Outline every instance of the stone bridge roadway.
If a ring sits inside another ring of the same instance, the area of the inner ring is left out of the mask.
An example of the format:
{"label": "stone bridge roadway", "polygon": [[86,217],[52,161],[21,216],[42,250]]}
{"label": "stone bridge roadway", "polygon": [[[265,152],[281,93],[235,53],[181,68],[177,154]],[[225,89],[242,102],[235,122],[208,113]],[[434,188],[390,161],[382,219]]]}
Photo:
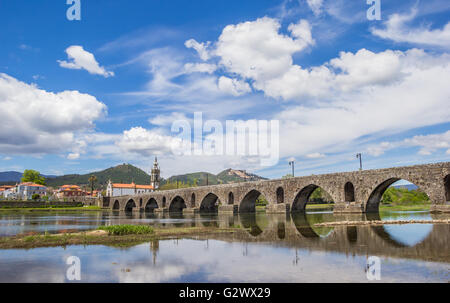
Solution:
{"label": "stone bridge roadway", "polygon": [[268,202],[266,213],[304,212],[309,197],[316,188],[320,187],[330,194],[335,204],[334,213],[354,213],[377,212],[382,195],[387,188],[396,181],[403,179],[412,182],[428,195],[432,204],[431,211],[436,212],[450,212],[450,162],[380,169],[307,176],[284,179],[196,187],[162,191],[156,191],[152,193],[115,197],[104,197],[103,206],[114,210],[131,211],[181,212],[185,213],[206,212],[250,213],[255,211],[255,202],[260,194],[264,195]]}

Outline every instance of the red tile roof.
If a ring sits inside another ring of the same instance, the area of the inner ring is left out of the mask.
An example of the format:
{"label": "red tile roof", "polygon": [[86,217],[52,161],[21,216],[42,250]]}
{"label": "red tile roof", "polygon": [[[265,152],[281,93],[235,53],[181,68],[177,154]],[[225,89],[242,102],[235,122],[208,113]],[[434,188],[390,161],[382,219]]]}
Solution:
{"label": "red tile roof", "polygon": [[112,185],[113,188],[128,188],[145,189],[153,189],[153,186],[151,185],[137,185],[133,183],[130,184],[114,183]]}
{"label": "red tile roof", "polygon": [[38,184],[37,184],[30,182],[25,182],[27,183],[23,183],[19,184],[19,186],[21,185],[26,186],[41,187],[46,187],[46,186]]}

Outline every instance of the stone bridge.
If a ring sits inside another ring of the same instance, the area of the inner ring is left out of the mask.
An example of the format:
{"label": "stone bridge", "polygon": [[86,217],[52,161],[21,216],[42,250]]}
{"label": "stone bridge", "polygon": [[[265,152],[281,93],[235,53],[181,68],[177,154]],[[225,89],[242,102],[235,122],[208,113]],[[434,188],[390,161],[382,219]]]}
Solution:
{"label": "stone bridge", "polygon": [[187,213],[203,212],[250,213],[255,211],[256,199],[263,194],[268,202],[266,213],[304,212],[309,197],[316,188],[320,187],[330,195],[335,203],[333,212],[340,213],[363,213],[378,212],[378,207],[382,196],[385,190],[396,181],[403,179],[415,184],[428,195],[432,203],[431,212],[450,212],[450,162],[380,169],[306,176],[283,179],[195,187],[162,191],[156,191],[151,193],[116,197],[105,197],[103,201],[103,207],[123,211],[133,211]]}

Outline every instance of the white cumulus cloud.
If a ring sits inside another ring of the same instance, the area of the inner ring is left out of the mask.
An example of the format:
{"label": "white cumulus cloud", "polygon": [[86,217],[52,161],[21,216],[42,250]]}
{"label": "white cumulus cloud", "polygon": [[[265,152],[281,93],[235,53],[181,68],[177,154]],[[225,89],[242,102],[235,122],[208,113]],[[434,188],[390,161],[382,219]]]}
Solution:
{"label": "white cumulus cloud", "polygon": [[379,28],[373,27],[371,30],[372,34],[381,38],[395,41],[396,42],[403,42],[422,45],[427,45],[450,48],[450,21],[441,29],[432,29],[428,26],[422,26],[414,28],[415,27],[408,26],[408,22],[412,21],[416,16],[418,12],[417,9],[413,9],[409,14],[394,14],[389,16],[388,20],[384,22],[384,28]]}
{"label": "white cumulus cloud", "polygon": [[0,99],[1,117],[3,125],[0,129],[0,152],[22,154],[56,153],[72,149],[74,145],[78,146],[76,138],[78,134],[88,131],[94,127],[94,121],[104,116],[106,112],[106,106],[91,95],[81,93],[77,91],[65,91],[57,93],[50,92],[40,89],[34,85],[25,83],[5,74],[0,73]]}
{"label": "white cumulus cloud", "polygon": [[218,86],[221,91],[230,94],[234,96],[239,96],[252,91],[251,90],[250,85],[244,81],[239,80],[237,79],[233,79],[223,76],[221,76],[218,81]]}
{"label": "white cumulus cloud", "polygon": [[157,154],[170,154],[174,151],[181,149],[183,141],[179,138],[166,135],[140,127],[134,127],[129,130],[125,130],[121,138],[116,143],[116,145],[126,152],[130,153],[134,153],[145,156],[151,156]]}
{"label": "white cumulus cloud", "polygon": [[198,54],[201,59],[205,61],[209,59],[210,57],[210,55],[208,49],[207,49],[210,43],[209,42],[205,43],[200,43],[193,39],[192,39],[185,41],[185,45],[187,48],[191,48],[195,50]]}
{"label": "white cumulus cloud", "polygon": [[319,15],[322,12],[323,0],[307,0],[307,3],[310,8],[314,13],[315,15]]}
{"label": "white cumulus cloud", "polygon": [[91,74],[104,76],[105,78],[109,77],[114,76],[114,72],[110,71],[106,71],[104,67],[100,66],[96,60],[93,54],[85,50],[80,46],[74,45],[67,48],[66,51],[69,61],[65,61],[59,60],[58,61],[61,67],[71,69],[83,69],[87,71]]}

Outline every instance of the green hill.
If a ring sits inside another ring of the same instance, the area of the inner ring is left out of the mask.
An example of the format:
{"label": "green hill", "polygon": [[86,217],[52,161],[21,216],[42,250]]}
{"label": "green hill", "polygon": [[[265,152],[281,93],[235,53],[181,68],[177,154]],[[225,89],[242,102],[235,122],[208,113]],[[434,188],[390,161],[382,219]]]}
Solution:
{"label": "green hill", "polygon": [[214,185],[219,184],[218,180],[216,175],[210,173],[204,172],[195,172],[197,173],[192,173],[180,175],[173,176],[167,179],[167,180],[163,180],[162,184],[164,184],[168,181],[168,182],[173,183],[178,182],[191,185],[197,184],[198,186],[205,185],[207,184],[207,180],[209,185]]}
{"label": "green hill", "polygon": [[60,176],[58,177],[45,179],[48,186],[57,187],[67,184],[81,185],[88,185],[88,180],[91,175],[95,175],[97,178],[96,189],[100,184],[104,188],[110,178],[113,183],[130,183],[133,181],[137,184],[150,184],[150,176],[144,171],[132,165],[128,164],[122,164],[102,171],[89,173],[82,175],[77,174]]}
{"label": "green hill", "polygon": [[[177,181],[184,184],[191,185],[197,184],[198,186],[202,186],[208,184],[210,185],[223,184],[252,181],[265,180],[267,179],[248,172],[241,170],[227,169],[223,171],[216,175],[210,173],[204,172],[199,172],[180,175],[170,177],[168,180],[171,183],[176,183]],[[164,184],[168,181],[164,180],[161,184]]]}
{"label": "green hill", "polygon": [[[63,185],[70,184],[82,186],[88,186],[89,181],[88,180],[91,175],[94,175],[98,178],[95,186],[96,189],[100,188],[104,189],[109,179],[110,180],[115,183],[130,183],[134,181],[137,184],[150,184],[150,175],[144,171],[130,164],[122,164],[105,170],[81,175],[75,174],[46,178],[47,186],[55,187],[56,188]],[[176,184],[177,181],[186,185],[194,186],[194,184],[201,186],[208,184],[211,185],[250,181],[265,180],[265,178],[239,170],[228,169],[216,175],[205,172],[199,172],[173,176],[166,180],[162,179],[161,184],[162,186],[168,182]]]}

